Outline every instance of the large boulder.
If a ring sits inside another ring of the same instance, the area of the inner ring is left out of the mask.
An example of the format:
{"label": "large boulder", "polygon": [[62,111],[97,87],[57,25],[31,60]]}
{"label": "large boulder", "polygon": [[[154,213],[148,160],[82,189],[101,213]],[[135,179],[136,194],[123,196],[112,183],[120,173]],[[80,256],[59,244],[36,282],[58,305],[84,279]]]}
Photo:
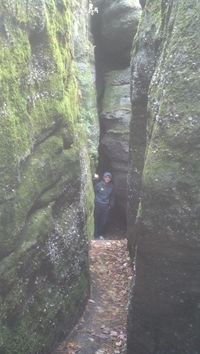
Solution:
{"label": "large boulder", "polygon": [[[80,119],[80,97],[85,94],[84,89],[78,87],[73,48],[74,44],[73,1],[47,1],[41,0],[24,2],[20,1],[11,2],[6,0],[0,6],[1,17],[0,34],[1,89],[0,96],[0,154],[1,158],[0,193],[0,353],[49,353],[56,341],[69,332],[80,314],[89,293],[88,248],[87,238],[92,234],[93,193],[90,172],[89,158],[86,140],[87,123]],[[82,45],[88,45],[86,38]]]}
{"label": "large boulder", "polygon": [[117,55],[125,57],[129,55],[132,44],[133,38],[136,33],[141,12],[141,8],[138,0],[118,0],[114,1],[110,0],[104,3],[104,7],[102,13],[102,26],[101,30],[102,40],[103,46],[105,50],[113,55]]}
{"label": "large boulder", "polygon": [[[164,2],[152,0],[146,3],[143,18],[134,47],[132,73],[132,98],[133,112],[131,128],[130,174],[129,185],[130,198],[129,203],[129,245],[136,261],[136,277],[129,308],[128,331],[128,353],[143,354],[199,353],[200,302],[200,288],[199,284],[200,272],[199,264],[200,244],[200,220],[199,216],[200,204],[199,186],[200,182],[199,136],[200,128],[199,112],[200,108],[199,97],[200,79],[198,73],[200,69],[199,31],[199,18],[200,4],[191,0],[176,2],[172,1]],[[131,211],[133,207],[134,213],[131,221]],[[138,180],[134,185],[133,176]],[[141,110],[139,118],[135,114]]]}

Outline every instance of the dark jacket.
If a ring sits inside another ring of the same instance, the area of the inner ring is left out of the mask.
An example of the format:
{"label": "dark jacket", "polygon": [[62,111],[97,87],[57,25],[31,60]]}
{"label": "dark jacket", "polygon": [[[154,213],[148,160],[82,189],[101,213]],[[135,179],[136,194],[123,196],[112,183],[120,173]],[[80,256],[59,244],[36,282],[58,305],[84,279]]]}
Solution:
{"label": "dark jacket", "polygon": [[113,207],[114,203],[114,190],[112,182],[111,182],[107,184],[103,181],[99,181],[95,186],[95,204],[100,204],[98,205]]}

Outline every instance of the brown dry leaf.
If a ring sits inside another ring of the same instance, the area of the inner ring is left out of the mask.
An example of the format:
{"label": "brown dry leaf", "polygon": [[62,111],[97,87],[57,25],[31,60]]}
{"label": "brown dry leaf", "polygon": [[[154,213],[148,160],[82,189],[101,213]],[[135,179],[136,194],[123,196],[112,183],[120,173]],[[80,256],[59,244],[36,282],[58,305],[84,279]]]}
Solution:
{"label": "brown dry leaf", "polygon": [[71,342],[69,344],[68,342],[67,348],[68,352],[67,350],[67,354],[73,354],[77,353],[80,349],[81,348],[77,343]]}
{"label": "brown dry leaf", "polygon": [[122,342],[121,340],[117,342],[114,344],[118,347],[121,347],[123,343]]}
{"label": "brown dry leaf", "polygon": [[[126,349],[126,331],[127,313],[128,295],[130,286],[132,279],[132,273],[131,262],[127,250],[127,240],[115,240],[105,241],[92,241],[90,249],[91,292],[91,293],[85,313],[81,319],[82,327],[77,326],[74,331],[70,343],[66,341],[65,345],[59,353],[62,354],[78,354],[80,349],[83,348],[85,352],[97,354],[124,354]],[[79,347],[76,342],[80,344]]]}

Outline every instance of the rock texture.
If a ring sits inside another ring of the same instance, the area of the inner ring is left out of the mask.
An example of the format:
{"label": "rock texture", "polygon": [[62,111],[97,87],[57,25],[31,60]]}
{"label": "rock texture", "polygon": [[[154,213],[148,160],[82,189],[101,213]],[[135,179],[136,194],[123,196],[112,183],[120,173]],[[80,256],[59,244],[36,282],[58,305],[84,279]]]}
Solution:
{"label": "rock texture", "polygon": [[200,245],[200,220],[199,216],[200,204],[200,196],[199,192],[200,178],[199,140],[200,126],[199,113],[200,109],[199,96],[200,49],[199,44],[200,4],[193,1],[162,1],[152,0],[146,2],[143,18],[134,44],[131,85],[132,115],[130,146],[129,203],[129,246],[136,261],[136,278],[129,309],[128,332],[128,354],[169,354],[174,353],[199,354],[200,300],[200,289],[199,285],[200,271],[199,263]]}
{"label": "rock texture", "polygon": [[102,25],[101,29],[102,43],[104,50],[110,54],[115,55],[121,56],[129,58],[130,53],[130,49],[132,45],[133,38],[137,30],[138,22],[140,15],[140,8],[138,0],[118,0],[114,1],[110,0],[105,2],[104,3],[102,14]]}
{"label": "rock texture", "polygon": [[116,197],[118,205],[122,211],[126,211],[127,193],[127,183],[128,161],[128,148],[129,126],[131,114],[130,93],[130,69],[117,70],[108,72],[105,76],[105,89],[102,104],[102,110],[100,115],[101,123],[101,151],[104,161],[107,161],[108,167],[113,171],[116,194]]}
{"label": "rock texture", "polygon": [[79,114],[82,122],[86,129],[87,135],[87,140],[90,157],[92,168],[96,168],[97,158],[97,147],[99,136],[99,124],[97,111],[96,88],[95,80],[96,80],[95,66],[94,49],[94,45],[92,44],[91,37],[92,37],[91,33],[88,8],[88,0],[81,0],[76,8],[74,15],[74,51],[76,66],[78,69],[78,73],[77,78],[79,83],[80,89],[79,95],[80,103],[80,110]]}
{"label": "rock texture", "polygon": [[140,3],[142,7],[143,9],[146,3],[146,0],[140,0]]}
{"label": "rock texture", "polygon": [[128,156],[129,144],[128,140],[129,134],[129,126],[131,114],[130,91],[130,54],[133,38],[136,32],[141,12],[139,1],[121,0],[117,1],[96,1],[94,5],[98,6],[99,12],[94,19],[93,29],[96,47],[97,83],[99,113],[101,129],[100,144],[100,162],[99,166],[100,172],[110,169],[113,174],[114,183],[116,191],[116,210],[126,218],[127,186]]}
{"label": "rock texture", "polygon": [[[86,129],[88,124],[92,125],[92,118],[87,116],[83,119],[80,115],[82,99],[86,93],[83,86],[79,87],[77,81],[78,70],[81,71],[81,61],[77,54],[79,45],[84,53],[88,44],[83,18],[75,17],[83,31],[81,43],[77,40],[73,19],[76,10],[72,0],[46,1],[7,1],[0,1],[1,22],[0,27],[0,78],[1,82],[0,103],[0,157],[1,161],[0,184],[0,352],[5,354],[12,353],[49,353],[54,343],[70,330],[81,311],[89,291],[88,260],[88,250],[87,237],[92,234],[93,191],[91,181]],[[78,69],[75,65],[75,58],[80,65]],[[83,9],[85,5],[84,0],[79,6]],[[85,22],[88,15],[85,8]]]}

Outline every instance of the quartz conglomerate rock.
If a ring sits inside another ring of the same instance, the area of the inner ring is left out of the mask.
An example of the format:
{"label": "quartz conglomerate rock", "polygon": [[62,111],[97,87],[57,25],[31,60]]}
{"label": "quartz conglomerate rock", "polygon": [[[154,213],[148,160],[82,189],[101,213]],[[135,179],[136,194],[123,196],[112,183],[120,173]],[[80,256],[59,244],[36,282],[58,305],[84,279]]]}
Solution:
{"label": "quartz conglomerate rock", "polygon": [[199,264],[200,242],[199,234],[200,226],[199,212],[200,208],[200,196],[199,192],[200,178],[199,141],[200,124],[199,115],[200,107],[199,98],[200,47],[196,44],[199,42],[200,4],[191,0],[178,2],[150,0],[146,4],[143,17],[134,46],[132,68],[132,117],[130,143],[129,204],[129,246],[136,260],[136,277],[129,308],[128,331],[128,353],[143,354],[169,354],[174,353],[195,354],[199,353],[200,288],[199,283],[200,271]]}
{"label": "quartz conglomerate rock", "polygon": [[[85,128],[87,124],[80,119],[80,111],[79,96],[84,95],[84,89],[78,87],[73,48],[74,34],[73,18],[75,10],[73,0],[53,1],[6,1],[0,3],[1,20],[0,31],[0,76],[1,82],[0,103],[0,158],[1,162],[0,185],[0,352],[5,354],[10,353],[49,353],[56,341],[68,333],[80,314],[89,292],[88,259],[88,245],[87,238],[92,232],[93,196]],[[85,36],[82,47],[87,45]]]}

